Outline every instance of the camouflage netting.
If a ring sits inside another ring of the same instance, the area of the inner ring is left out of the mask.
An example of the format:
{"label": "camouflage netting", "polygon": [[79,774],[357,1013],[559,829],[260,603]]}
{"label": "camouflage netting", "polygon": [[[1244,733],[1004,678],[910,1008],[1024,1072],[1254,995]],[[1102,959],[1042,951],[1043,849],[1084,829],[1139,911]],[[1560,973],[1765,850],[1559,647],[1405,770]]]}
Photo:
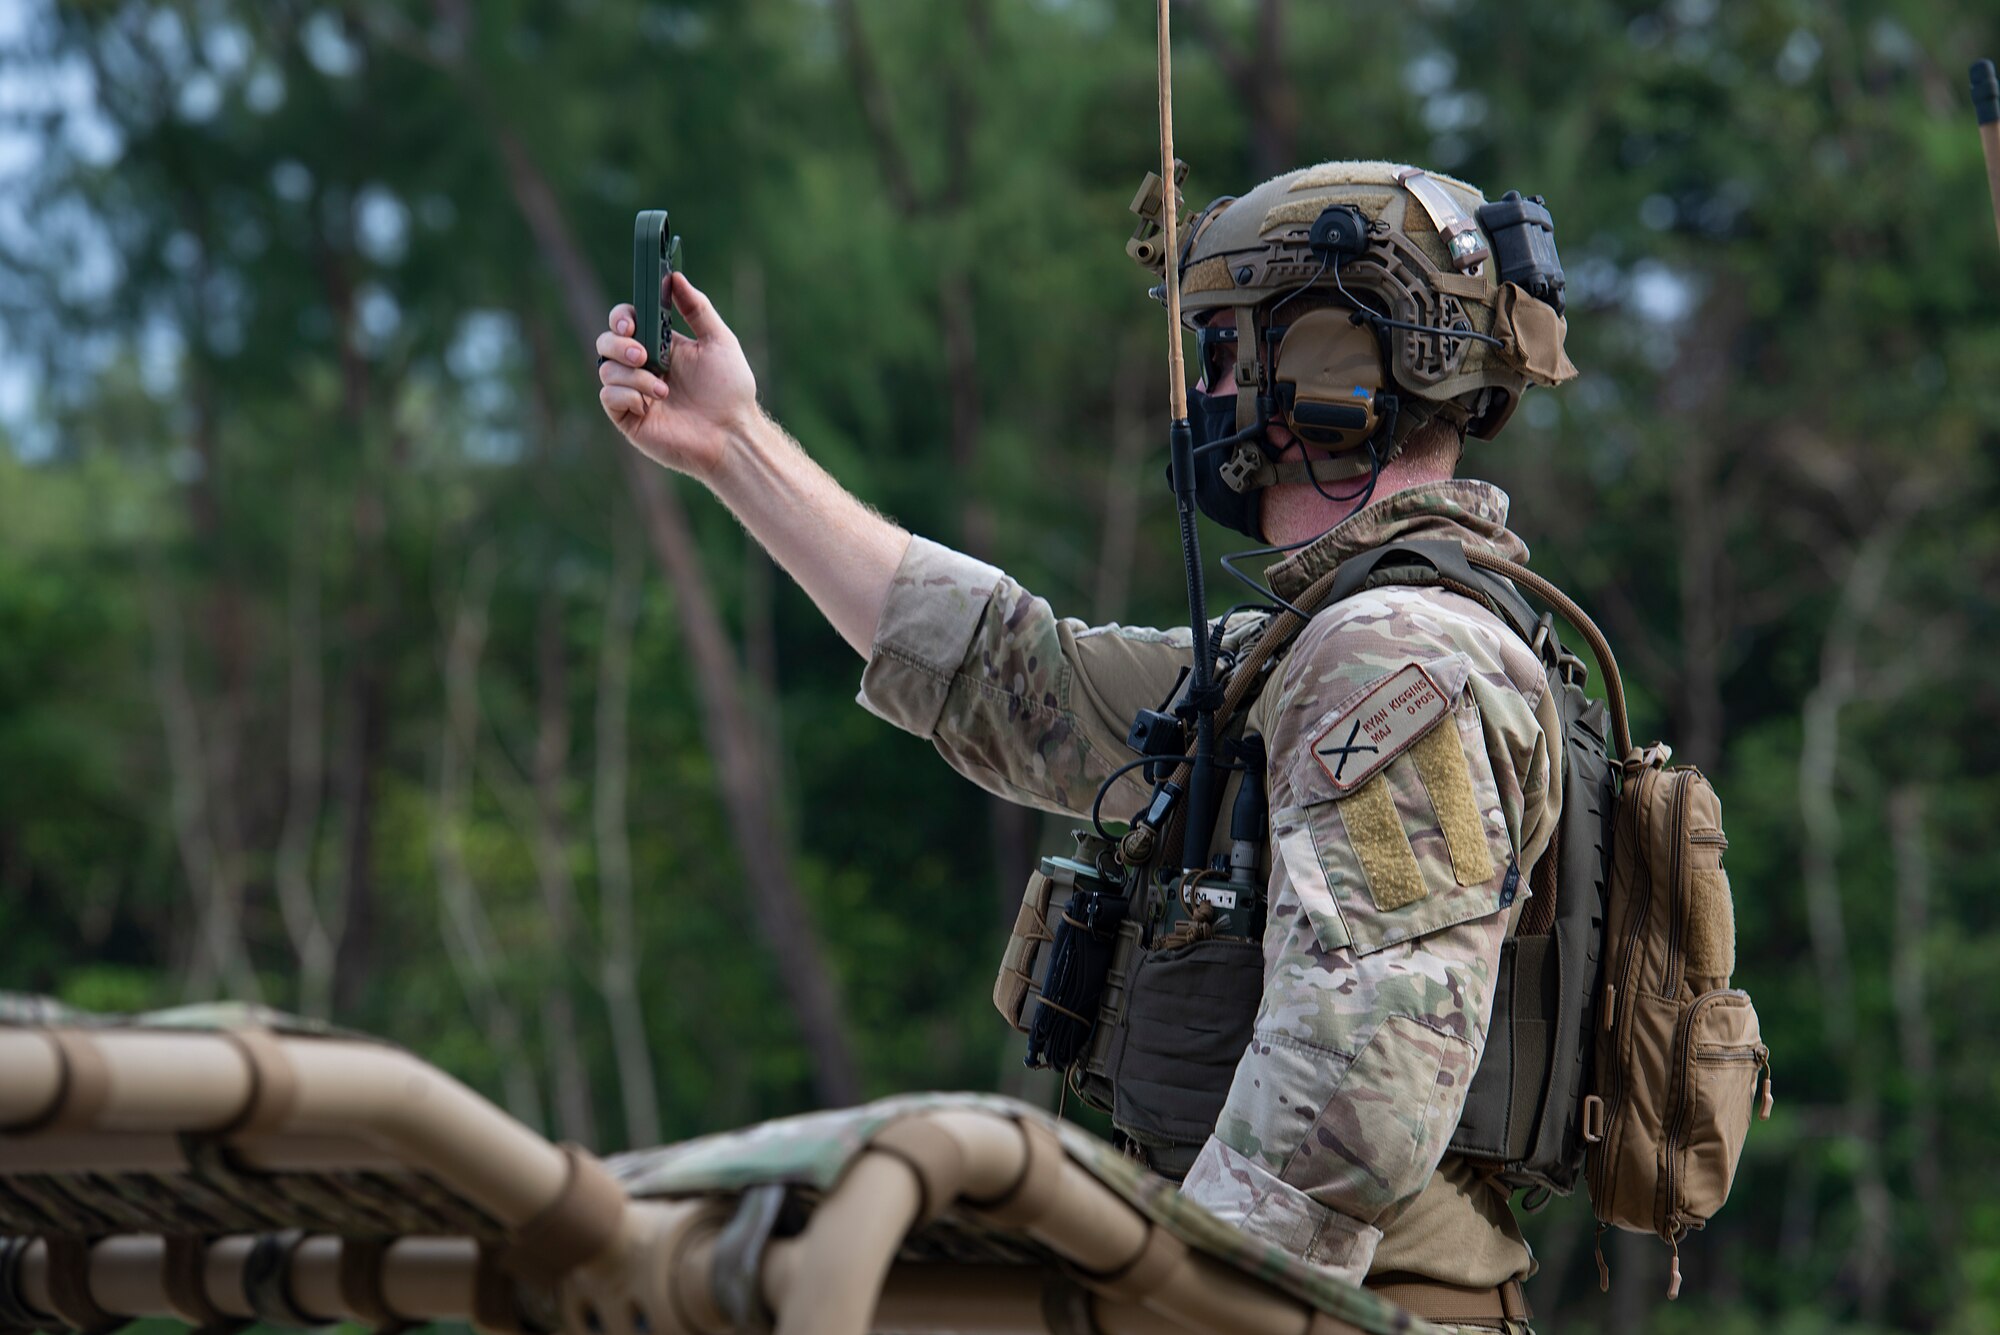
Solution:
{"label": "camouflage netting", "polygon": [[[829,1191],[876,1134],[899,1117],[946,1110],[973,1110],[1043,1125],[1055,1133],[1071,1158],[1130,1204],[1193,1247],[1327,1313],[1369,1332],[1400,1332],[1424,1328],[1406,1312],[1220,1220],[1180,1194],[1176,1187],[1083,1129],[1021,1102],[993,1095],[962,1093],[900,1095],[857,1108],[802,1115],[659,1149],[615,1155],[607,1165],[635,1198],[669,1198],[731,1193],[764,1184],[784,1183],[816,1196]],[[901,1259],[1013,1263],[1056,1263],[1060,1260],[1031,1240],[984,1226],[966,1212],[952,1210],[910,1235]]]}

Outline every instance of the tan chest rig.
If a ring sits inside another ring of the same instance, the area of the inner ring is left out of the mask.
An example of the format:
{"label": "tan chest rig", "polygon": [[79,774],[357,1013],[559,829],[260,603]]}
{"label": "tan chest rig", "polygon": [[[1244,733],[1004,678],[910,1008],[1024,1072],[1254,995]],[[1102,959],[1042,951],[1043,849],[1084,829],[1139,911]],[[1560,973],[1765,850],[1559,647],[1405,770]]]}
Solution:
{"label": "tan chest rig", "polygon": [[[1226,869],[1189,875],[1160,853],[1181,847],[1178,824],[1149,827],[1143,817],[1120,842],[1080,829],[1074,854],[1044,859],[1031,877],[996,980],[994,1003],[1013,1027],[1033,1033],[1053,1006],[1066,1020],[1089,1021],[1086,1035],[1050,1060],[1085,1102],[1107,1113],[1129,1149],[1164,1176],[1183,1177],[1216,1124],[1252,1030],[1263,989],[1264,898],[1269,866],[1268,827],[1258,800],[1252,850],[1242,849],[1243,789],[1262,775],[1238,770],[1224,794],[1214,847],[1230,849]],[[1557,837],[1530,876],[1536,895],[1503,949],[1489,1040],[1450,1149],[1489,1163],[1497,1183],[1568,1194],[1581,1175],[1585,1146],[1580,1130],[1603,928],[1606,830],[1613,781],[1604,708],[1584,695],[1585,665],[1560,645],[1548,616],[1537,617],[1512,585],[1453,543],[1412,541],[1360,553],[1316,581],[1296,602],[1308,614],[1371,587],[1436,585],[1475,599],[1500,616],[1541,657],[1563,721],[1564,814]],[[1273,617],[1237,652],[1217,729],[1238,756],[1258,754],[1259,699],[1304,620],[1288,610]],[[1079,970],[1094,986],[1076,989]]]}

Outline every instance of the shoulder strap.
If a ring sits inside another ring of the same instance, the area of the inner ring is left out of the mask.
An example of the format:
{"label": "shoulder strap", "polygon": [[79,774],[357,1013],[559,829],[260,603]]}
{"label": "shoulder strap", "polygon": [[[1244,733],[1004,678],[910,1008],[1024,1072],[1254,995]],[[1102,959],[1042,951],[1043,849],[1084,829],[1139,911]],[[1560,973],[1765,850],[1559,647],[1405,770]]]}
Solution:
{"label": "shoulder strap", "polygon": [[[1513,584],[1528,589],[1578,630],[1596,659],[1604,680],[1619,759],[1630,757],[1633,751],[1624,690],[1614,654],[1602,632],[1582,609],[1555,585],[1517,562],[1466,548],[1451,540],[1412,540],[1388,544],[1353,556],[1339,565],[1325,599],[1326,606],[1337,603],[1371,585],[1410,581],[1404,575],[1414,565],[1435,571],[1435,578],[1423,580],[1475,597],[1508,623],[1518,636],[1541,654],[1548,638],[1538,632],[1539,620]],[[1485,571],[1504,578],[1481,577]]]}
{"label": "shoulder strap", "polygon": [[[1357,554],[1315,580],[1288,609],[1274,618],[1227,682],[1215,726],[1223,727],[1261,674],[1261,669],[1321,610],[1359,592],[1375,574],[1397,568],[1391,557],[1403,557],[1402,570],[1410,569],[1409,557],[1436,572],[1435,583],[1470,596],[1493,610],[1526,642],[1540,653],[1538,623],[1519,592],[1478,576],[1475,566],[1530,589],[1570,622],[1585,639],[1603,672],[1618,756],[1627,762],[1635,758],[1621,677],[1608,642],[1587,614],[1553,584],[1518,563],[1465,548],[1450,540],[1409,540]],[[1157,846],[1177,847],[1187,812],[1179,803],[1167,824],[1165,845],[1156,844],[1152,830],[1134,844],[1140,826],[1127,834],[1126,861],[1145,861]],[[1184,763],[1175,769],[1172,782],[1185,786],[1191,767]]]}

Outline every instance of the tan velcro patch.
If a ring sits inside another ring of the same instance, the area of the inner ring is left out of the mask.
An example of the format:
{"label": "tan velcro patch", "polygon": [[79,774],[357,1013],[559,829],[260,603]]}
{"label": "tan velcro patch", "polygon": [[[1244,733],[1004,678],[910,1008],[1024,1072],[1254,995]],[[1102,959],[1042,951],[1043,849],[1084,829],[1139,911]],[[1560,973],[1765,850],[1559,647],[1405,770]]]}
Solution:
{"label": "tan velcro patch", "polygon": [[1186,293],[1227,289],[1234,285],[1227,261],[1217,256],[1193,264],[1186,270],[1181,280],[1181,289]]}
{"label": "tan velcro patch", "polygon": [[1322,199],[1302,199],[1283,202],[1272,207],[1266,214],[1260,225],[1260,235],[1266,234],[1284,225],[1311,224],[1329,205]]}
{"label": "tan velcro patch", "polygon": [[1455,727],[1439,727],[1427,732],[1412,748],[1411,755],[1422,778],[1447,846],[1456,882],[1462,886],[1481,885],[1491,879],[1497,869],[1489,847],[1470,776],[1467,759]]}
{"label": "tan velcro patch", "polygon": [[[1397,186],[1396,175],[1404,166],[1379,159],[1325,162],[1302,170],[1287,187],[1289,192],[1341,186]],[[1477,188],[1459,179],[1436,172],[1427,172],[1431,177],[1474,195],[1481,195]]]}
{"label": "tan velcro patch", "polygon": [[1732,898],[1726,871],[1695,868],[1691,874],[1687,924],[1687,974],[1701,977],[1726,978],[1733,974],[1735,966],[1735,932]]}
{"label": "tan velcro patch", "polygon": [[1411,845],[1405,833],[1385,776],[1378,774],[1338,804],[1349,843],[1361,865],[1373,901],[1379,910],[1395,910],[1426,898],[1427,889]]}

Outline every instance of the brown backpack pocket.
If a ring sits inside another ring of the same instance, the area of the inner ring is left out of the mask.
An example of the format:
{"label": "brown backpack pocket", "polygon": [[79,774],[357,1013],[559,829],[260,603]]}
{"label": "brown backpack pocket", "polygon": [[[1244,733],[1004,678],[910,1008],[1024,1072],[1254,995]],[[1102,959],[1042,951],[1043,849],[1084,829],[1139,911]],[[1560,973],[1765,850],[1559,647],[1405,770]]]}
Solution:
{"label": "brown backpack pocket", "polygon": [[1721,988],[1698,997],[1683,1015],[1676,1046],[1676,1094],[1670,1105],[1662,1157],[1658,1232],[1672,1238],[1704,1225],[1727,1199],[1760,1090],[1768,1097],[1768,1050],[1761,1041],[1758,1018],[1747,992]]}

